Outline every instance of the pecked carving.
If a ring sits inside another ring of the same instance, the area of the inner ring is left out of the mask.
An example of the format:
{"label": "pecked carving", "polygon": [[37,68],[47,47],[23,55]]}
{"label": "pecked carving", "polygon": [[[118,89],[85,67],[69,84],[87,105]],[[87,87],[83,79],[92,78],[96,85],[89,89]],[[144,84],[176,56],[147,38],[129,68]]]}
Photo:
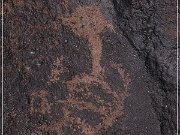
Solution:
{"label": "pecked carving", "polygon": [[[90,74],[84,73],[74,76],[72,79],[65,82],[69,93],[66,100],[57,100],[56,103],[62,105],[63,118],[54,123],[49,124],[51,125],[44,124],[38,128],[41,132],[50,131],[56,131],[60,135],[66,134],[64,129],[68,127],[72,133],[80,132],[86,135],[95,135],[101,132],[101,130],[111,127],[118,117],[123,116],[123,108],[125,99],[129,96],[128,87],[131,80],[129,74],[125,70],[122,65],[111,62],[110,67],[116,70],[119,75],[119,77],[122,81],[124,87],[118,90],[114,90],[111,86],[106,80],[106,74],[105,69],[109,67],[101,67],[102,45],[102,41],[100,35],[103,31],[103,30],[107,28],[115,33],[112,22],[105,19],[102,14],[100,10],[97,6],[78,6],[75,11],[71,15],[67,15],[62,18],[62,23],[66,25],[71,27],[74,32],[77,36],[87,38],[90,44],[90,48],[92,59],[92,71]],[[61,63],[63,56],[54,63],[55,68],[53,69],[49,79],[49,83],[57,81],[63,72],[63,66]],[[98,114],[100,119],[94,126],[89,122],[86,117],[80,117],[80,115],[76,115],[82,113],[88,110],[90,115],[94,115]],[[107,97],[109,98],[107,101]]]}

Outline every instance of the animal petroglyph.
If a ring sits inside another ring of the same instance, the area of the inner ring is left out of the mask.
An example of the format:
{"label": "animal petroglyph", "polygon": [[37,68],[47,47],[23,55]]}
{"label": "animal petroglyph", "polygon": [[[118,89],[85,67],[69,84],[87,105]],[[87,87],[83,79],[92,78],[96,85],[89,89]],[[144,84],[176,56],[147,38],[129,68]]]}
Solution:
{"label": "animal petroglyph", "polygon": [[[69,127],[72,132],[80,131],[86,135],[94,135],[100,133],[102,129],[107,129],[109,126],[110,128],[117,118],[123,115],[123,107],[124,101],[129,95],[128,91],[128,87],[130,82],[130,78],[128,73],[126,73],[122,65],[111,62],[110,67],[116,70],[122,80],[124,87],[117,90],[112,89],[111,85],[108,84],[105,79],[106,75],[105,69],[108,67],[101,67],[102,45],[102,41],[100,35],[106,27],[107,28],[114,32],[114,30],[112,22],[106,20],[103,16],[100,10],[97,6],[78,6],[75,11],[76,12],[61,18],[64,24],[71,27],[75,34],[87,38],[90,44],[90,48],[92,57],[92,72],[89,74],[82,73],[81,75],[77,75],[66,83],[69,94],[66,100],[58,100],[57,103],[62,105],[63,114],[64,114],[63,118],[56,122],[49,125],[44,124],[38,128],[42,131],[56,131],[60,135],[65,134],[64,128]],[[88,110],[95,113],[99,114],[101,121],[94,125],[90,124],[87,119],[75,115],[74,112],[82,112],[86,110]],[[57,66],[52,73],[50,78],[50,82],[56,82],[59,77],[59,73],[61,73],[61,67],[60,71]],[[60,60],[57,60],[55,65],[62,66]],[[100,92],[106,95],[104,97],[100,94],[97,93]],[[108,100],[105,99],[106,96],[111,98]]]}

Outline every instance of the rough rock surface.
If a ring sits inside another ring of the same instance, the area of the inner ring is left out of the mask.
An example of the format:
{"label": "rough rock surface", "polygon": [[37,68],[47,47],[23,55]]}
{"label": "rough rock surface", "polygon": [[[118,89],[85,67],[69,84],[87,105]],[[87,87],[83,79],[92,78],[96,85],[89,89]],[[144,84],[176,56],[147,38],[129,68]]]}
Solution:
{"label": "rough rock surface", "polygon": [[[149,72],[160,84],[159,86],[160,90],[158,91],[154,91],[152,96],[153,104],[159,120],[161,123],[161,134],[175,134],[176,124],[176,101],[177,103],[176,97],[177,93],[176,92],[176,87],[177,83],[176,78],[177,69],[176,65],[177,61],[176,62],[177,54],[176,56],[177,49],[177,45],[176,40],[177,42],[176,31],[177,26],[176,23],[177,14],[176,5],[176,1],[164,0],[166,1],[157,0],[155,1],[143,0],[139,2],[132,0],[123,1],[113,0],[114,5],[118,19],[117,23],[121,31],[123,31],[124,35],[132,46],[138,53],[142,57],[145,62],[145,65]],[[156,98],[160,96],[162,97],[162,101],[158,103],[158,98]]]}
{"label": "rough rock surface", "polygon": [[4,117],[4,135],[174,135],[176,132],[176,2],[168,0],[156,0],[152,1],[146,0],[137,1],[133,0],[32,0],[8,0],[4,2]]}

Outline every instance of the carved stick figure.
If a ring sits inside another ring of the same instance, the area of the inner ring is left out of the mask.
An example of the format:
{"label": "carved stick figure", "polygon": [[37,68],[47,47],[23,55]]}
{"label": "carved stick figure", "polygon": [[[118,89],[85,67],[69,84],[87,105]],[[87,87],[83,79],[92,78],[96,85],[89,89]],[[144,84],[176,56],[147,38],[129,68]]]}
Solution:
{"label": "carved stick figure", "polygon": [[[57,101],[60,103],[64,104],[63,110],[64,114],[63,120],[49,126],[45,125],[41,126],[40,129],[45,130],[54,130],[63,135],[62,130],[63,127],[69,126],[69,123],[73,124],[77,129],[81,129],[85,135],[91,135],[99,133],[101,129],[106,129],[112,125],[116,118],[123,114],[123,105],[124,101],[128,95],[128,87],[130,80],[129,75],[125,71],[120,64],[111,63],[112,68],[116,69],[122,79],[124,85],[124,89],[119,92],[112,89],[110,85],[106,82],[104,77],[105,73],[104,68],[100,64],[102,52],[102,41],[100,37],[100,33],[102,33],[105,28],[111,29],[109,30],[114,31],[112,22],[106,20],[101,13],[100,9],[96,6],[78,6],[73,14],[62,17],[61,18],[64,24],[70,26],[76,35],[86,37],[91,45],[92,65],[92,74],[83,74],[75,76],[72,80],[66,82],[69,93],[69,98],[65,101]],[[93,126],[84,120],[78,117],[74,117],[69,109],[72,106],[77,108],[79,111],[88,110],[98,113],[102,116],[102,122],[94,126]],[[99,85],[103,91],[107,94],[111,95],[113,97],[113,101],[107,103],[99,96],[95,94],[91,91],[89,87],[91,84],[95,85]],[[100,108],[96,106],[91,102],[83,101],[82,99],[78,99],[75,94],[78,93],[79,87],[81,87],[81,83],[85,86],[79,91],[85,95],[85,97],[92,96],[97,103],[101,104]]]}

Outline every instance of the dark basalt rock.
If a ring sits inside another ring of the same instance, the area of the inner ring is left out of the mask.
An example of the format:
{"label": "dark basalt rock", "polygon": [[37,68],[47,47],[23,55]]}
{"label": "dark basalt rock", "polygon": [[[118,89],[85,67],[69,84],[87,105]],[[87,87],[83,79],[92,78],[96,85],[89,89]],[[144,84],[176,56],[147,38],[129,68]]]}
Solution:
{"label": "dark basalt rock", "polygon": [[27,1],[19,0],[4,1],[4,109],[4,135],[102,135],[174,135],[176,132],[176,86],[177,88],[176,76],[176,2],[168,0],[163,1],[159,0],[154,1],[144,0],[139,1],[131,0],[50,0]]}
{"label": "dark basalt rock", "polygon": [[[176,2],[167,0],[162,2],[161,0],[155,1],[150,1],[146,0],[140,1],[128,0],[130,1],[117,0],[113,0],[114,6],[116,11],[118,28],[123,31],[123,35],[126,37],[130,44],[138,53],[141,58],[145,61],[145,65],[148,71],[153,77],[156,81],[157,79],[160,83],[159,88],[162,90],[158,91],[154,91],[152,95],[151,94],[152,99],[152,103],[157,114],[158,118],[161,123],[161,134],[165,135],[174,134],[176,133],[176,102],[177,102],[176,98],[177,92],[176,94],[177,87],[176,74],[177,68],[176,64],[177,52],[176,44],[177,39],[176,34]],[[158,103],[157,97],[162,96],[162,104]]]}
{"label": "dark basalt rock", "polygon": [[168,1],[168,0],[163,3],[160,1],[149,2],[151,1],[146,0],[139,2],[131,1],[127,1],[119,0],[121,1],[115,0],[113,1],[117,16],[118,20],[117,23],[119,27],[122,31],[131,44],[145,60],[146,66],[149,70],[151,74],[160,80],[166,90],[176,89],[176,31],[176,8],[172,8],[173,6],[176,7],[176,2]]}

